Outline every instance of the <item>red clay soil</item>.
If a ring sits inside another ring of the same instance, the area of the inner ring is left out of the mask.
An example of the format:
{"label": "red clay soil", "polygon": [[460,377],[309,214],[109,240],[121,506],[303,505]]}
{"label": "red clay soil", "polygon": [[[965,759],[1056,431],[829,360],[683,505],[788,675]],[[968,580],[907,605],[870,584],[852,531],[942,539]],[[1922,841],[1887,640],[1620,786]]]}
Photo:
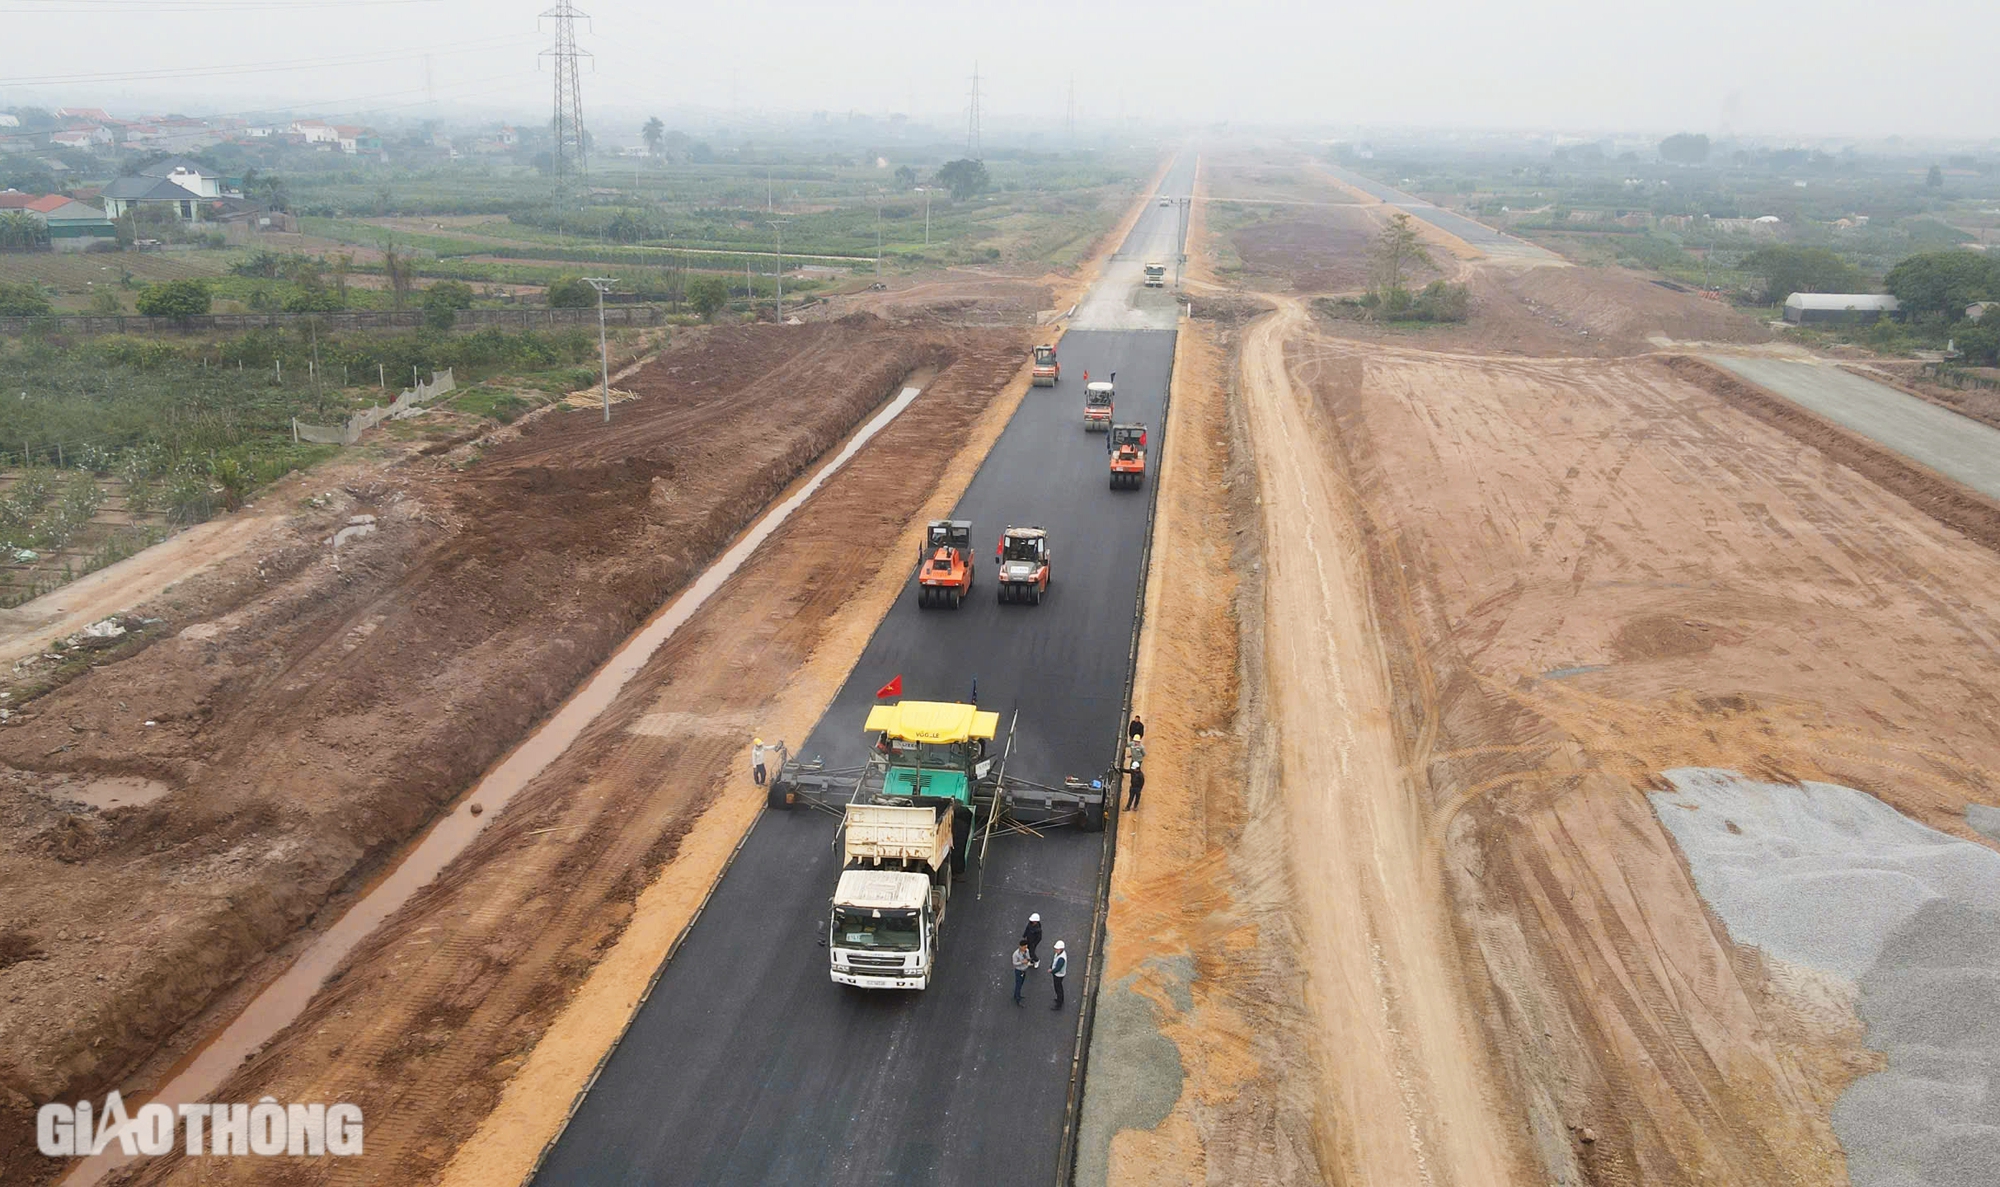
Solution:
{"label": "red clay soil", "polygon": [[[538,415],[492,442],[429,458],[411,453],[300,508],[283,545],[218,578],[179,586],[139,612],[167,620],[149,632],[162,641],[92,670],[16,712],[0,734],[0,1182],[42,1181],[55,1168],[27,1155],[36,1104],[95,1095],[117,1084],[187,1024],[429,822],[809,464],[917,370],[947,366],[969,343],[1018,361],[1016,334],[1001,348],[967,332],[902,328],[860,316],[801,327],[739,327],[692,334],[622,384],[644,398],[619,405],[610,427],[593,411]],[[148,804],[90,808],[78,793],[107,776],[156,780],[167,793]],[[378,531],[331,551],[326,537],[356,512],[378,516]]]}

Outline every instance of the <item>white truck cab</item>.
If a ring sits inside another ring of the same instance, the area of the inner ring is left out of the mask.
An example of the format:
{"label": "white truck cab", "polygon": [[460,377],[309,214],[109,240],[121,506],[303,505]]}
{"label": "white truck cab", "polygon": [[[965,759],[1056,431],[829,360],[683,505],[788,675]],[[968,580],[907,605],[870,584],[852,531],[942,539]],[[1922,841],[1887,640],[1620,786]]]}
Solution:
{"label": "white truck cab", "polygon": [[953,842],[952,815],[948,808],[852,803],[846,806],[844,827],[846,862],[832,897],[827,936],[832,981],[865,989],[927,989],[936,970],[939,936],[950,894],[950,859]]}

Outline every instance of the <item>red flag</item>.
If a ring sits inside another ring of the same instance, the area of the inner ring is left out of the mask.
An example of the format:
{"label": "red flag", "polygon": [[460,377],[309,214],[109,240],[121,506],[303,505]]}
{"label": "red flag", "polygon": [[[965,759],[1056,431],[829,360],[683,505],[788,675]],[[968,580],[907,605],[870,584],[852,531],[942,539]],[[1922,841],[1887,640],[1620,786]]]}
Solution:
{"label": "red flag", "polygon": [[884,699],[898,697],[902,694],[902,678],[899,673],[875,693],[877,699]]}

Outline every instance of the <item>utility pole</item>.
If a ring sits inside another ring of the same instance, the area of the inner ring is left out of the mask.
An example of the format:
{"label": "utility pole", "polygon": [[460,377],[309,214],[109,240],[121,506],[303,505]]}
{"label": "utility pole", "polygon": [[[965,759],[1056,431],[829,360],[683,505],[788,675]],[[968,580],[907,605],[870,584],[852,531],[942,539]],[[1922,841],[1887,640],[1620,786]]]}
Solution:
{"label": "utility pole", "polygon": [[539,19],[555,21],[555,44],[538,56],[554,59],[554,97],[551,129],[553,136],[553,178],[559,210],[565,207],[576,191],[587,185],[587,163],[585,157],[580,95],[579,60],[594,57],[590,52],[577,48],[574,27],[577,20],[589,18],[569,0],[556,0],[555,6],[541,14]]}
{"label": "utility pole", "polygon": [[877,239],[876,264],[875,272],[878,283],[881,279],[882,271],[883,229],[883,206],[884,196],[882,191],[878,186],[877,217]]}
{"label": "utility pole", "polygon": [[790,221],[787,219],[775,219],[768,222],[776,231],[777,268],[775,277],[776,285],[776,320],[779,325],[783,325],[782,306],[782,229]]}
{"label": "utility pole", "polygon": [[976,61],[973,75],[969,113],[968,142],[968,158],[977,161],[982,160],[981,129],[981,104],[978,65]]}
{"label": "utility pole", "polygon": [[916,189],[924,195],[924,222],[925,244],[927,248],[931,242],[930,233],[930,202],[929,195],[932,187],[920,186]]}
{"label": "utility pole", "polygon": [[597,292],[600,329],[600,338],[603,420],[608,424],[611,418],[608,379],[608,345],[606,335],[604,315],[604,296],[616,282],[616,278],[585,278],[585,281]]}

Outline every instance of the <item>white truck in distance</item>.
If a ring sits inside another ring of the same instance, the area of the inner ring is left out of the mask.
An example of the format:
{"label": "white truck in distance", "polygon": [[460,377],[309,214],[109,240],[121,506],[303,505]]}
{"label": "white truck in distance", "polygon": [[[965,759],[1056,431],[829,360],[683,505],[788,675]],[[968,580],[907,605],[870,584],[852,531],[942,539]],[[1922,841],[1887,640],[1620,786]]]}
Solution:
{"label": "white truck in distance", "polygon": [[950,894],[953,833],[950,806],[849,804],[845,807],[843,869],[832,899],[828,937],[832,981],[863,988],[924,989],[930,984],[937,962],[939,933]]}
{"label": "white truck in distance", "polygon": [[1151,288],[1164,288],[1165,265],[1157,262],[1146,262],[1144,266],[1144,286]]}

